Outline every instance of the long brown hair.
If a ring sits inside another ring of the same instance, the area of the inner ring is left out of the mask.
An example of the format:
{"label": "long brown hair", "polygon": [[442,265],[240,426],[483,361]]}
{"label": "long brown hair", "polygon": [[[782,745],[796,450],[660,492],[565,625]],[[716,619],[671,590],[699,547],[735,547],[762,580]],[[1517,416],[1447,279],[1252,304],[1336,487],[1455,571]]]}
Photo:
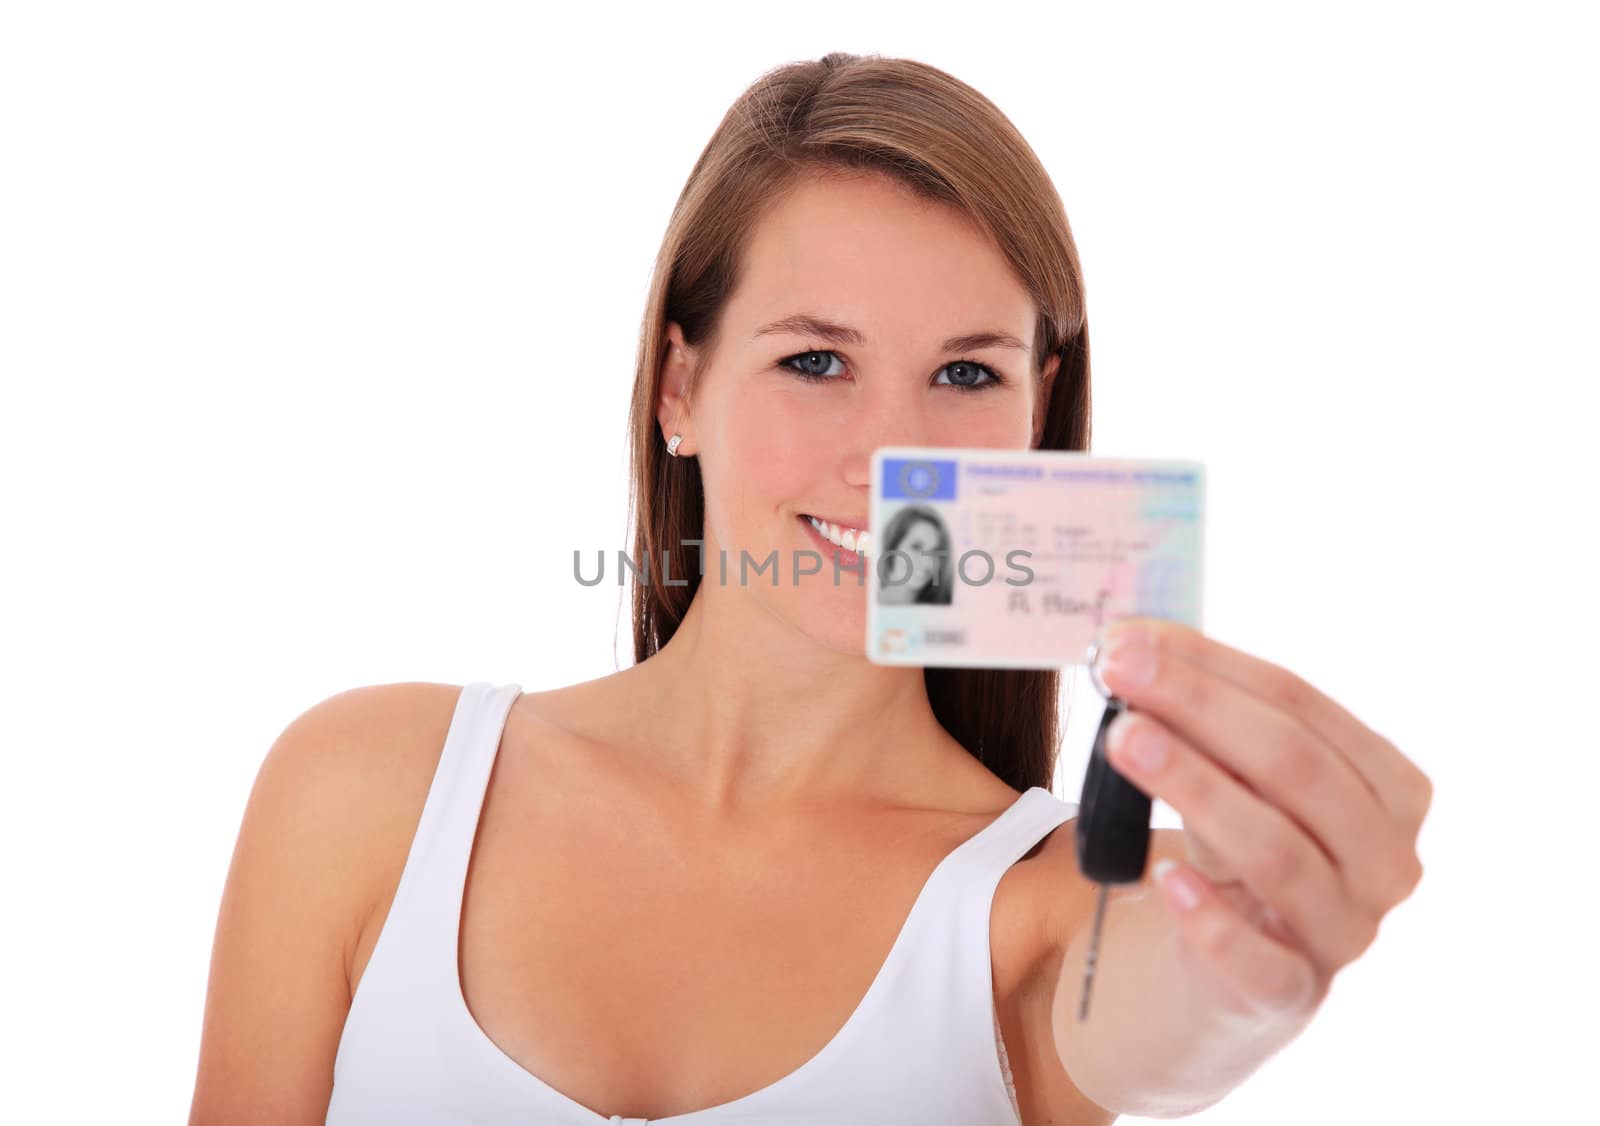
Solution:
{"label": "long brown hair", "polygon": [[[766,72],[735,101],[704,148],[679,196],[657,258],[644,314],[630,417],[630,505],[634,524],[633,561],[649,570],[633,584],[634,659],[640,663],[664,646],[681,622],[699,586],[699,548],[690,542],[703,535],[703,492],[698,460],[667,455],[656,418],[668,323],[675,321],[700,358],[685,391],[691,399],[715,340],[724,304],[737,285],[742,257],[761,213],[804,174],[881,172],[925,198],[955,206],[980,224],[1009,262],[1038,308],[1032,371],[1040,379],[1050,354],[1061,357],[1037,448],[1087,451],[1090,435],[1089,342],[1079,259],[1060,197],[1034,152],[1000,110],[976,90],[931,65],[905,59],[835,52],[815,61],[787,64]],[[1060,739],[1058,723],[1059,671],[928,667],[923,674],[931,707],[940,724],[974,756],[1015,789],[1052,785]],[[674,585],[663,580],[663,559]]]}

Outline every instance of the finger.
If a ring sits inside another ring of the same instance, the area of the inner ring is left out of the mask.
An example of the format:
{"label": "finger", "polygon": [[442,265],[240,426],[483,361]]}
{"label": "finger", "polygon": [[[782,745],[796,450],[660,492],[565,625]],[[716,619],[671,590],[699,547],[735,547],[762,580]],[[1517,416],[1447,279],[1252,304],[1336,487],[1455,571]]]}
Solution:
{"label": "finger", "polygon": [[1213,982],[1227,1008],[1247,1018],[1303,1012],[1315,1003],[1322,988],[1317,968],[1295,949],[1277,941],[1250,923],[1193,868],[1180,861],[1165,859],[1157,864],[1156,882],[1163,901],[1174,914],[1179,932],[1181,953]]}
{"label": "finger", "polygon": [[1106,635],[1127,625],[1149,635],[1158,648],[1206,668],[1298,718],[1348,761],[1363,783],[1389,808],[1400,814],[1407,824],[1419,828],[1431,801],[1432,785],[1426,775],[1391,743],[1304,679],[1286,669],[1226,645],[1180,622],[1150,617],[1132,617],[1107,624]]}
{"label": "finger", "polygon": [[1132,702],[1134,710],[1156,717],[1193,747],[1198,748],[1294,820],[1335,865],[1353,894],[1378,915],[1407,896],[1420,873],[1407,829],[1363,782],[1348,760],[1296,717],[1165,647],[1148,650],[1149,677],[1142,685],[1126,676],[1117,651],[1101,675],[1110,689]]}
{"label": "finger", "polygon": [[[1354,899],[1341,876],[1322,851],[1291,818],[1240,783],[1158,721],[1148,716],[1128,712],[1115,720],[1107,738],[1108,762],[1140,791],[1169,803],[1182,815],[1185,832],[1194,832],[1222,857],[1254,895],[1281,917],[1300,949],[1329,974],[1358,957],[1376,937],[1376,916]],[[1158,751],[1159,762],[1140,755],[1141,748]]]}

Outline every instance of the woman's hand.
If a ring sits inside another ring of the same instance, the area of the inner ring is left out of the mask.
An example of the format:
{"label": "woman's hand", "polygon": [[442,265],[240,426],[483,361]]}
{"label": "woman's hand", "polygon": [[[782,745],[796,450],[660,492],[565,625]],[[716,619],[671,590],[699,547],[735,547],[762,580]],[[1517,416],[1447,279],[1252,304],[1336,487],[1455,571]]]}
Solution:
{"label": "woman's hand", "polygon": [[[1108,626],[1100,659],[1100,678],[1131,710],[1112,725],[1107,748],[1110,764],[1142,791],[1171,805],[1182,815],[1188,860],[1165,874],[1160,894],[1176,913],[1184,956],[1232,1010],[1248,1015],[1307,1015],[1322,1003],[1334,974],[1368,949],[1385,914],[1414,891],[1422,872],[1415,844],[1433,792],[1430,780],[1393,745],[1302,679],[1276,666],[1221,644],[1178,622],[1131,617]],[[1156,753],[1149,761],[1138,758],[1143,747]]]}

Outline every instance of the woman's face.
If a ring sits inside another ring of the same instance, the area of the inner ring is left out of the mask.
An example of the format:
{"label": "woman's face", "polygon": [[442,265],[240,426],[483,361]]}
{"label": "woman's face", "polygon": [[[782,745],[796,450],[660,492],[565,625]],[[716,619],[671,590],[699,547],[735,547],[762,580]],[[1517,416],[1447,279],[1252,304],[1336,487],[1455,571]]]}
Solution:
{"label": "woman's face", "polygon": [[880,547],[878,564],[882,583],[879,594],[880,603],[886,605],[904,605],[916,602],[922,590],[936,579],[942,560],[941,556],[935,553],[946,551],[940,531],[930,520],[916,517],[905,529],[899,543],[892,549],[896,554],[889,557],[887,548]]}
{"label": "woman's face", "polygon": [[[871,454],[879,446],[904,445],[1030,449],[1049,394],[1031,372],[1035,306],[995,247],[969,219],[944,205],[923,201],[882,176],[806,180],[772,207],[757,226],[693,403],[678,398],[687,363],[669,358],[659,416],[664,435],[684,434],[684,452],[697,457],[706,494],[705,582],[720,583],[716,551],[727,552],[726,592],[747,597],[824,646],[864,656],[866,575],[835,568],[814,537],[807,515],[868,531]],[[771,567],[740,585],[740,551],[758,565],[776,551],[779,583],[773,587]],[[797,555],[802,569],[816,564],[804,551],[822,555],[821,571],[795,579]],[[667,326],[672,345],[686,353],[679,325]],[[803,317],[831,323],[836,329],[804,324]]]}
{"label": "woman's face", "polygon": [[[917,520],[908,529],[897,548],[908,557],[910,576],[906,584],[907,590],[913,595],[921,591],[936,577],[941,560],[934,553],[941,548],[941,537],[937,529],[927,520]],[[903,567],[891,573],[897,575],[905,571]]]}

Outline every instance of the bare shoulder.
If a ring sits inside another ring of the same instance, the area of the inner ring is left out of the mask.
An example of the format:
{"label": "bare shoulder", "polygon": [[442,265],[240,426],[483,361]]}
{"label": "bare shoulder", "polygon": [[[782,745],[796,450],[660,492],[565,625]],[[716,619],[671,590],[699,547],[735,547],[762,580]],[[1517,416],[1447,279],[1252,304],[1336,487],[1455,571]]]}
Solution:
{"label": "bare shoulder", "polygon": [[358,687],[311,705],[284,728],[265,753],[245,805],[218,911],[190,1122],[322,1122],[331,1093],[332,1064],[350,1002],[349,959],[393,859],[395,838],[413,831],[460,691],[460,686],[416,682]]}
{"label": "bare shoulder", "polygon": [[302,823],[318,835],[323,862],[336,855],[341,863],[324,867],[343,871],[346,886],[338,890],[356,922],[341,935],[341,957],[349,980],[349,960],[362,928],[387,886],[397,882],[433,778],[463,686],[430,682],[404,682],[356,687],[321,700],[290,722],[269,751],[260,772],[292,801]]}
{"label": "bare shoulder", "polygon": [[[329,784],[341,790],[348,816],[354,814],[384,859],[393,861],[392,839],[383,829],[399,830],[409,846],[463,689],[461,685],[427,682],[405,682],[354,688],[324,700],[303,715],[285,733],[298,747],[307,771],[327,773]],[[290,733],[303,726],[296,737]]]}
{"label": "bare shoulder", "polygon": [[394,814],[395,786],[406,792],[415,788],[414,773],[423,769],[431,776],[462,689],[459,685],[425,682],[408,682],[355,687],[321,700],[291,720],[268,750],[255,786],[283,786],[308,805],[308,810],[340,808],[346,817]]}

